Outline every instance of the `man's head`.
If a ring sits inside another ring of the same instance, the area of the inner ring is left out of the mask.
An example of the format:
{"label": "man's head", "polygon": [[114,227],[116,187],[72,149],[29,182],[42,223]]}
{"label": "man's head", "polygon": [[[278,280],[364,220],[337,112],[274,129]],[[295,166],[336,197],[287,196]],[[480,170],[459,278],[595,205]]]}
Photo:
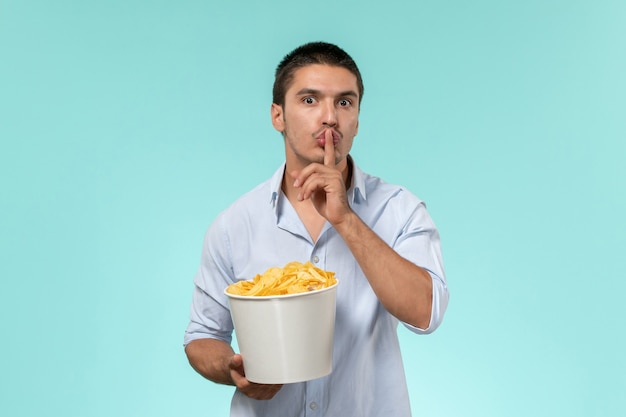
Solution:
{"label": "man's head", "polygon": [[291,84],[296,70],[309,65],[317,64],[341,67],[347,69],[356,77],[359,96],[359,104],[362,98],[364,90],[363,83],[359,69],[353,59],[343,50],[335,45],[323,42],[313,42],[302,45],[285,56],[276,69],[274,86],[273,87],[273,103],[284,106],[285,102],[285,95]]}

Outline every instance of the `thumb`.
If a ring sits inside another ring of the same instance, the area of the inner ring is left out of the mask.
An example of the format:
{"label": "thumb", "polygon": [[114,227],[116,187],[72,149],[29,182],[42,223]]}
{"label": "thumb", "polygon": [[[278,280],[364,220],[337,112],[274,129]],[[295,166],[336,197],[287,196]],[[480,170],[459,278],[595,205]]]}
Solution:
{"label": "thumb", "polygon": [[239,368],[243,366],[243,359],[241,355],[239,354],[235,354],[231,357],[230,366],[230,367],[234,369]]}
{"label": "thumb", "polygon": [[230,369],[235,371],[239,374],[243,376],[245,373],[243,363],[243,359],[241,355],[239,354],[234,354],[231,358],[230,365]]}

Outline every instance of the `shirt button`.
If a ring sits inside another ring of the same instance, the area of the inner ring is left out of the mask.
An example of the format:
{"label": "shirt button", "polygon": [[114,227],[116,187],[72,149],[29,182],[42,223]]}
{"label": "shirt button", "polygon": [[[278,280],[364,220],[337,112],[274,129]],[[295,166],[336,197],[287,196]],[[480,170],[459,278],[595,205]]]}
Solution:
{"label": "shirt button", "polygon": [[316,402],[311,402],[309,406],[312,410],[314,410],[318,407],[317,406]]}
{"label": "shirt button", "polygon": [[[319,258],[318,256],[314,256],[312,259],[314,263],[318,263],[319,262]],[[312,404],[314,404],[313,402]]]}

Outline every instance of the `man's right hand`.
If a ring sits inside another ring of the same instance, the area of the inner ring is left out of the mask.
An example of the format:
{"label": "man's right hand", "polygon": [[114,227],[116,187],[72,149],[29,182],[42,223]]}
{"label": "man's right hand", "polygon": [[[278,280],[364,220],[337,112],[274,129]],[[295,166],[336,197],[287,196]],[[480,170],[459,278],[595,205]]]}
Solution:
{"label": "man's right hand", "polygon": [[209,338],[193,340],[186,346],[185,351],[191,365],[197,372],[206,378],[214,382],[222,384],[233,385],[248,397],[259,400],[267,400],[273,398],[282,387],[280,384],[262,384],[254,383],[246,379],[244,369],[242,356],[235,353],[229,344],[221,340]]}
{"label": "man's right hand", "polygon": [[259,400],[268,400],[274,397],[278,391],[282,388],[282,384],[260,384],[252,382],[246,379],[243,364],[243,360],[241,354],[234,354],[231,358],[229,366],[230,368],[230,376],[235,386],[248,397]]}

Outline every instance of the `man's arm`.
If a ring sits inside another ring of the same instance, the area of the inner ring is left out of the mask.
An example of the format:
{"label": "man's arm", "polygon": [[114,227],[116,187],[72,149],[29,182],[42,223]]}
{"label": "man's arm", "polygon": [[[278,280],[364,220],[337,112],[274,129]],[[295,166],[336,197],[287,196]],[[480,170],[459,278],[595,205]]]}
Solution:
{"label": "man's arm", "polygon": [[265,400],[273,398],[283,385],[275,384],[258,384],[251,382],[246,379],[241,355],[235,353],[229,344],[217,339],[207,338],[191,341],[185,348],[185,352],[192,367],[200,374],[211,381],[222,384],[233,385],[249,397],[259,400]]}
{"label": "man's arm", "polygon": [[222,384],[235,385],[231,373],[230,363],[232,358],[235,354],[230,345],[218,339],[207,338],[205,339],[198,339],[190,342],[185,348],[185,352],[188,358],[190,365],[200,374],[211,381]]}
{"label": "man's arm", "polygon": [[376,295],[385,308],[398,319],[421,329],[428,328],[431,320],[432,300],[432,279],[429,273],[401,256],[389,246],[352,211],[342,222],[333,225],[346,243],[363,271]]}
{"label": "man's arm", "polygon": [[389,246],[368,226],[358,217],[348,204],[346,189],[341,172],[335,168],[335,151],[330,129],[326,133],[324,165],[315,163],[311,164],[299,172],[293,173],[295,188],[301,188],[297,199],[304,200],[310,198],[318,212],[329,221],[345,241],[363,271],[376,295],[387,310],[401,321],[425,330],[430,325],[433,290],[432,278],[427,271],[402,257]]}

